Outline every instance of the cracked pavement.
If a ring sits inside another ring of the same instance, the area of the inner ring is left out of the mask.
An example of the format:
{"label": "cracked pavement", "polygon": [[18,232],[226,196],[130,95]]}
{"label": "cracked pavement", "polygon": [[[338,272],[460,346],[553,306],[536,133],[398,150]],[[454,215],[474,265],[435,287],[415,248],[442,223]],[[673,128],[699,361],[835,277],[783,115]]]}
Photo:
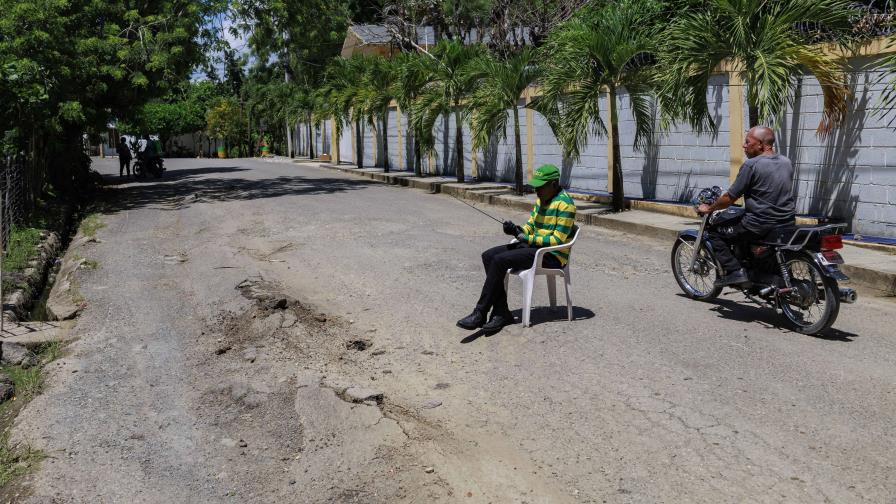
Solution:
{"label": "cracked pavement", "polygon": [[[711,304],[682,297],[668,267],[671,244],[586,226],[572,256],[574,322],[546,308],[547,290],[537,284],[532,328],[511,326],[493,337],[478,337],[453,326],[473,306],[483,279],[479,253],[505,240],[498,225],[449,197],[383,185],[315,167],[260,160],[170,160],[165,179],[118,185],[102,219],[106,225],[85,253],[101,267],[77,274],[87,306],[75,329],[80,338],[50,372],[46,391],[24,410],[13,433],[51,456],[24,484],[32,502],[726,502],[887,502],[895,493],[896,344],[892,331],[896,302],[867,298],[843,307],[834,328],[818,338],[787,331],[782,318],[730,294]],[[263,307],[234,288],[249,277],[271,280],[290,308]],[[383,404],[349,403],[336,393],[351,385],[383,391]],[[117,183],[117,160],[96,160],[95,167]],[[486,210],[502,219],[525,220],[525,214],[494,207]],[[510,305],[519,319],[520,285],[511,284]]]}

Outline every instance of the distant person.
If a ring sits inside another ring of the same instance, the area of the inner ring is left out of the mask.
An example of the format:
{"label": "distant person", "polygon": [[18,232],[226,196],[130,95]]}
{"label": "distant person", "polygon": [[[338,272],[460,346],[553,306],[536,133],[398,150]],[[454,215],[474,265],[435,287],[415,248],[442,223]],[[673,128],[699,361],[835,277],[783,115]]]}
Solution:
{"label": "distant person", "polygon": [[122,177],[126,171],[129,178],[131,175],[130,165],[132,158],[132,154],[130,148],[128,147],[126,138],[122,136],[119,140],[119,143],[117,147],[117,152],[119,157],[120,167],[120,177]]}

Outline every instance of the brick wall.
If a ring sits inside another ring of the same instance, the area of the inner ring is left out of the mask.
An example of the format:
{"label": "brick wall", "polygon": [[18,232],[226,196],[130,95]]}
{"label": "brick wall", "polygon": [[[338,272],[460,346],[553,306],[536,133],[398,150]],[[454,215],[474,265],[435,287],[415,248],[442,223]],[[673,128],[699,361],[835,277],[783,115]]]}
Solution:
{"label": "brick wall", "polygon": [[620,145],[625,195],[629,197],[682,202],[691,200],[700,189],[716,185],[726,188],[729,182],[730,147],[727,111],[729,106],[727,80],[726,76],[718,76],[711,79],[706,99],[712,117],[718,129],[718,134],[697,134],[688,125],[672,124],[665,130],[660,130],[658,121],[655,121],[657,133],[645,148],[638,150],[633,147],[635,132],[635,122],[631,112],[631,103],[625,92],[619,94],[619,121]]}
{"label": "brick wall", "polygon": [[[852,232],[869,235],[893,237],[896,231],[896,110],[883,118],[878,106],[883,87],[880,73],[868,68],[869,59],[855,59],[853,63],[852,80],[853,97],[846,125],[823,137],[815,133],[821,117],[822,93],[817,81],[809,76],[803,78],[788,109],[777,126],[779,151],[793,160],[796,172],[794,188],[800,213],[835,217],[850,223]],[[635,127],[630,102],[624,90],[618,95],[620,145],[625,195],[629,197],[682,202],[689,201],[701,188],[714,185],[725,188],[730,184],[731,127],[729,123],[730,97],[727,75],[719,75],[711,79],[706,99],[719,131],[715,134],[697,134],[686,125],[671,125],[668,129],[658,132],[646,148],[639,150],[633,147]],[[578,160],[563,159],[562,150],[545,119],[532,111],[532,167],[551,162],[560,167],[563,186],[574,190],[601,193],[608,193],[608,151],[606,138],[591,134]],[[494,138],[489,146],[476,152],[478,176],[486,180],[513,181],[515,151],[511,121],[505,139]],[[441,117],[434,126],[435,154],[423,157],[423,173],[454,176],[454,115],[448,121]],[[388,137],[393,168],[398,169],[398,156],[405,155],[405,169],[412,170],[413,159],[406,115],[401,120],[403,146],[398,145],[397,112],[390,114]],[[382,160],[374,159],[374,139],[370,126],[364,125],[364,166],[381,166]],[[522,99],[519,106],[524,175],[529,165],[526,112]],[[467,123],[463,127],[465,174],[472,175],[472,141]],[[599,103],[604,120],[608,124],[606,96]],[[746,129],[747,104],[741,104],[744,123],[732,127]]]}
{"label": "brick wall", "polygon": [[883,87],[880,72],[866,70],[868,59],[853,60],[851,79],[852,100],[845,125],[825,135],[816,134],[816,130],[822,117],[822,91],[817,81],[809,75],[798,85],[794,99],[778,129],[779,151],[793,160],[796,174],[794,191],[797,197],[798,212],[815,215],[824,215],[843,220],[849,223],[853,232],[877,236],[896,236],[896,132],[890,124],[894,114],[882,115],[879,105]]}

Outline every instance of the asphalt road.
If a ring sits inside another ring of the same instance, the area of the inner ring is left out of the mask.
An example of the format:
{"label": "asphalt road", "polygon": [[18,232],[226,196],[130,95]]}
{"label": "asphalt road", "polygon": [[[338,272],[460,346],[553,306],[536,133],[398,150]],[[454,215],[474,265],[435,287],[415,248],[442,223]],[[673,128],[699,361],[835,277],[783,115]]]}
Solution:
{"label": "asphalt road", "polygon": [[[492,337],[478,337],[453,325],[473,308],[483,278],[480,251],[505,241],[499,225],[447,196],[383,185],[312,166],[250,160],[168,160],[165,179],[118,184],[104,211],[104,227],[85,254],[101,267],[79,273],[78,282],[88,305],[75,329],[80,337],[50,375],[46,391],[23,411],[15,435],[52,455],[27,482],[33,502],[807,502],[892,502],[896,493],[896,392],[895,303],[871,298],[843,307],[834,328],[818,338],[787,331],[780,317],[730,294],[711,304],[682,297],[669,268],[670,244],[586,226],[572,255],[574,322],[543,307],[535,310],[531,329],[515,325]],[[274,312],[259,309],[234,287],[248,277],[262,278],[303,308],[268,327]],[[384,394],[383,405],[346,403],[341,390],[350,384],[374,388]],[[95,161],[95,166],[117,184],[117,160]],[[519,318],[520,285],[511,284],[510,306]],[[494,215],[522,222],[526,215],[492,207]],[[370,343],[364,351],[346,350],[341,340]],[[536,306],[548,304],[545,287],[536,286]],[[284,334],[284,319],[299,328]]]}

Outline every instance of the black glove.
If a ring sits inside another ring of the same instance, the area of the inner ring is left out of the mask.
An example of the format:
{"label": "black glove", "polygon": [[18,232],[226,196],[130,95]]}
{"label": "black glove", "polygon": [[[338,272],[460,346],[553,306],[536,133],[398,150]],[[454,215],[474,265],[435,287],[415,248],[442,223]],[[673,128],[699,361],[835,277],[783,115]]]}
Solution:
{"label": "black glove", "polygon": [[513,236],[520,234],[522,232],[522,228],[521,228],[508,220],[503,222],[503,232],[508,235]]}

